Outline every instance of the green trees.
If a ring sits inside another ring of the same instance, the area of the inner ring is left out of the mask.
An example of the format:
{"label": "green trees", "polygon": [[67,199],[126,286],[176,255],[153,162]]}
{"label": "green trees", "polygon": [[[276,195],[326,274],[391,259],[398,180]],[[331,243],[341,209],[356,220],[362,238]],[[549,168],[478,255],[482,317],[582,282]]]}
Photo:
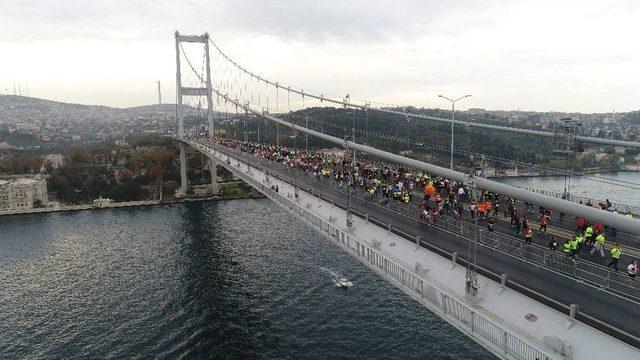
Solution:
{"label": "green trees", "polygon": [[140,200],[145,199],[147,195],[147,191],[130,176],[123,176],[121,182],[117,182],[114,175],[107,165],[69,163],[58,169],[54,169],[47,180],[47,184],[49,191],[55,191],[60,202],[72,204],[87,203],[101,196],[118,201],[123,201]]}
{"label": "green trees", "polygon": [[130,145],[134,148],[139,147],[149,147],[168,146],[172,146],[172,138],[168,137],[157,134],[134,134],[129,137],[128,141]]}
{"label": "green trees", "polygon": [[0,173],[15,174],[30,174],[37,173],[43,165],[43,157],[39,155],[23,154],[17,154],[13,155],[9,155],[3,158],[0,162]]}
{"label": "green trees", "polygon": [[[149,197],[149,189],[160,188],[160,183],[163,179],[175,177],[177,171],[174,164],[175,150],[169,147],[159,146],[147,147],[138,149],[124,148],[114,148],[98,145],[87,148],[81,148],[75,149],[66,154],[66,163],[59,169],[49,169],[48,189],[57,193],[58,200],[64,203],[76,204],[90,202],[99,197],[111,198],[116,201],[124,201],[143,200]],[[126,159],[123,163],[117,159]]]}
{"label": "green trees", "polygon": [[73,195],[73,187],[70,181],[66,175],[59,171],[55,171],[47,180],[47,189],[50,191],[54,191],[57,193],[57,197],[61,200],[67,200],[64,202],[69,202],[73,203],[76,201],[72,201]]}
{"label": "green trees", "polygon": [[106,180],[100,179],[95,168],[88,165],[70,162],[58,169],[54,169],[47,180],[47,187],[49,191],[55,191],[59,200],[64,203],[76,204],[90,201],[103,191]]}
{"label": "green trees", "polygon": [[129,180],[119,184],[115,184],[109,187],[106,192],[108,197],[114,200],[119,201],[130,201],[141,200],[145,199],[147,195],[147,191],[144,189],[133,180]]}

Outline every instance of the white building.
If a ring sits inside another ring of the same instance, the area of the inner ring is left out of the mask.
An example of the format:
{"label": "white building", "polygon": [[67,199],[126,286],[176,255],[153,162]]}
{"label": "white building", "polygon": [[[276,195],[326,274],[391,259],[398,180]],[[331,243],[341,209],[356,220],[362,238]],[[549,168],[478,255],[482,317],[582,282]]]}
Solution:
{"label": "white building", "polygon": [[42,179],[19,178],[8,180],[0,180],[0,211],[20,209],[30,209],[39,203],[41,207],[48,203],[46,180]]}
{"label": "white building", "polygon": [[106,198],[102,198],[101,196],[97,199],[93,200],[93,203],[95,207],[103,208],[108,207],[111,205],[112,201],[112,199]]}
{"label": "white building", "polygon": [[518,177],[519,175],[518,168],[517,166],[513,169],[506,169],[505,171],[505,175],[508,177]]}
{"label": "white building", "polygon": [[46,155],[44,160],[43,165],[41,168],[41,172],[44,172],[46,164],[51,164],[52,168],[56,169],[59,168],[64,165],[64,156],[59,154],[49,154],[47,155]]}

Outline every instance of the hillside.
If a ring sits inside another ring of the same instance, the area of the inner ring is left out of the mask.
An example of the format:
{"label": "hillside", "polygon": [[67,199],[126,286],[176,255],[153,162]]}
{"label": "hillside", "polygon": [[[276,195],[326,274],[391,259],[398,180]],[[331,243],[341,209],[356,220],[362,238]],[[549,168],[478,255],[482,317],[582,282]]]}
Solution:
{"label": "hillside", "polygon": [[640,111],[635,111],[624,114],[620,119],[620,122],[636,125],[640,125]]}
{"label": "hillside", "polygon": [[[98,105],[91,105],[68,103],[30,97],[11,95],[0,95],[0,122],[9,125],[23,122],[34,122],[40,125],[43,121],[52,122],[69,122],[99,123],[125,122],[142,115],[154,114],[166,117],[176,113],[176,104],[147,105],[127,108],[122,108]],[[193,113],[198,111],[194,108],[184,105],[182,110],[186,113]]]}
{"label": "hillside", "polygon": [[[14,95],[0,95],[0,110],[17,109],[31,109],[44,111],[54,109],[72,111],[85,110],[96,111],[119,112],[125,113],[130,112],[175,112],[176,108],[176,104],[158,104],[144,105],[135,107],[123,108],[100,105],[92,105],[69,103],[49,100],[38,98]],[[190,106],[183,105],[185,109],[190,109]]]}
{"label": "hillside", "polygon": [[75,110],[82,109],[92,109],[115,110],[121,110],[123,109],[99,105],[90,105],[70,103],[61,102],[25,96],[11,95],[0,95],[0,108],[20,107],[24,108],[31,107],[43,109],[50,108],[58,108],[62,107]]}
{"label": "hillside", "polygon": [[[126,110],[138,112],[176,112],[176,104],[153,104],[151,105],[145,105],[133,107],[125,108]],[[182,106],[186,109],[190,108],[185,105]]]}

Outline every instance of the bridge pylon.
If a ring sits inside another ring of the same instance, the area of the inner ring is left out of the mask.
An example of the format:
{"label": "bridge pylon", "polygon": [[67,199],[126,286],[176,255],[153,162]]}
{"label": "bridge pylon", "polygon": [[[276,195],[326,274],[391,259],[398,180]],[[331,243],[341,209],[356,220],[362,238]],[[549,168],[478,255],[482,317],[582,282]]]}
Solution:
{"label": "bridge pylon", "polygon": [[[186,195],[188,182],[186,174],[186,158],[184,142],[185,135],[184,128],[184,118],[182,114],[184,109],[182,108],[183,96],[205,96],[207,99],[207,116],[209,133],[209,137],[214,141],[215,133],[213,118],[214,113],[212,95],[210,59],[209,50],[209,34],[197,35],[181,35],[177,30],[175,34],[176,58],[176,83],[177,107],[178,137],[181,141],[180,148],[180,162],[181,184],[180,192],[182,196]],[[181,56],[181,43],[200,43],[204,45],[205,66],[206,72],[203,87],[183,87],[182,83],[180,66]],[[218,194],[219,190],[217,179],[217,163],[212,159],[210,159],[211,187],[212,194]]]}

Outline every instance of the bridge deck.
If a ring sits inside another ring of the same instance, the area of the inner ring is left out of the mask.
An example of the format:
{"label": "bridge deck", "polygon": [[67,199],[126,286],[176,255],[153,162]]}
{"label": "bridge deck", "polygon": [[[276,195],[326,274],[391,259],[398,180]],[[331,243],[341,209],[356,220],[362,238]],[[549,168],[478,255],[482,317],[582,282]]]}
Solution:
{"label": "bridge deck", "polygon": [[[504,273],[508,274],[510,280],[523,285],[527,288],[549,298],[547,301],[539,296],[536,297],[551,306],[560,307],[557,303],[567,305],[573,303],[579,304],[582,314],[598,319],[611,325],[613,329],[606,330],[602,323],[598,327],[613,334],[619,329],[636,336],[640,336],[640,325],[632,315],[636,313],[638,304],[596,289],[586,284],[578,282],[555,273],[543,270],[535,266],[489,248],[478,246],[477,259],[480,266],[497,274]],[[424,246],[436,246],[448,252],[456,252],[464,256],[467,251],[467,240],[433,227],[427,227],[421,223],[381,207],[377,207],[358,199],[352,199],[352,208],[361,213],[367,213],[373,218],[385,223],[392,223],[394,227],[401,229],[408,234],[421,236]],[[321,185],[304,177],[299,177],[295,179],[297,185],[307,189],[312,189],[315,193],[322,194],[323,198],[338,203],[344,203],[344,193]],[[582,320],[592,323],[591,319],[582,316]],[[634,340],[624,339],[639,346]]]}
{"label": "bridge deck", "polygon": [[[479,307],[499,316],[499,318],[539,339],[545,336],[554,336],[563,339],[573,345],[574,358],[607,358],[615,354],[619,358],[638,358],[638,350],[614,339],[581,322],[577,322],[567,330],[565,326],[567,316],[541,303],[533,301],[528,297],[510,289],[501,289],[498,283],[484,276],[479,276],[481,285]],[[428,276],[436,280],[463,298],[465,269],[459,265],[453,267],[452,262],[401,237],[362,219],[356,218],[352,233],[361,237],[379,240],[382,251],[411,268],[417,262],[429,269]],[[555,280],[552,273],[536,271],[535,267],[512,258],[482,247],[477,250],[479,263],[499,273],[506,272],[529,287],[540,287],[555,295],[557,290],[567,286],[558,294],[574,298],[591,297],[594,289],[559,277]],[[451,251],[466,252],[466,241],[436,229],[427,229],[421,224],[382,208],[373,208],[371,205],[355,199],[354,207],[379,219],[393,221],[395,226],[413,234],[420,233],[423,237],[423,245],[433,244]],[[324,218],[334,217],[336,225],[346,228],[344,211],[301,190],[299,200],[301,204],[307,203],[314,204],[309,209]],[[321,194],[328,200],[343,201],[343,194],[310,182],[302,184],[299,180],[297,184]],[[272,179],[272,183],[278,183],[281,193],[294,193],[294,187],[283,181]],[[530,322],[523,317],[526,313],[533,313],[539,318],[536,322]],[[246,166],[238,166],[233,162],[225,165],[241,171],[246,170]],[[264,174],[254,171],[252,176],[259,181],[264,180]],[[622,302],[606,309],[609,314],[611,309],[629,305]],[[633,318],[629,325],[634,325]]]}
{"label": "bridge deck", "polygon": [[[507,273],[510,279],[523,285],[528,288],[566,305],[573,304],[579,304],[581,312],[597,318],[634,335],[640,337],[640,324],[633,314],[637,313],[639,304],[633,301],[621,298],[552,272],[543,270],[531,264],[522,261],[484,246],[477,246],[477,261],[479,265],[498,274]],[[468,244],[467,240],[433,227],[427,227],[421,223],[381,207],[377,207],[358,199],[352,199],[352,208],[361,213],[365,213],[385,223],[389,223],[411,235],[420,235],[425,243],[434,245],[448,252],[456,252],[466,258]],[[302,178],[297,178],[298,184],[303,187],[312,189],[330,201],[345,203],[344,194],[335,190],[328,188]]]}

